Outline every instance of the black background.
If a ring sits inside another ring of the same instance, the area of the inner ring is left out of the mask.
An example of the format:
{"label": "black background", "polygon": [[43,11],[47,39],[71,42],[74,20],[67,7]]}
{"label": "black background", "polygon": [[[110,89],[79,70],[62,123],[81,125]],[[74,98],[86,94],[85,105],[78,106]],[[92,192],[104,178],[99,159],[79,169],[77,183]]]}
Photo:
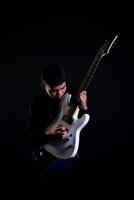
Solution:
{"label": "black background", "polygon": [[[40,187],[38,173],[31,160],[30,148],[25,129],[26,120],[29,104],[32,98],[38,91],[40,87],[40,72],[42,64],[53,63],[63,64],[69,81],[73,86],[78,87],[93,59],[99,49],[106,39],[112,39],[116,34],[119,36],[116,44],[110,53],[102,60],[88,89],[88,103],[90,111],[91,119],[81,137],[80,150],[84,160],[86,178],[95,182],[94,186],[97,191],[103,181],[107,181],[105,186],[112,188],[111,190],[124,194],[127,188],[132,192],[133,170],[133,147],[134,143],[133,128],[133,48],[133,30],[132,32],[133,23],[132,16],[127,16],[123,13],[95,14],[91,14],[88,9],[81,7],[57,7],[53,6],[53,8],[44,6],[44,10],[36,12],[31,10],[19,11],[19,9],[3,12],[1,16],[0,39],[0,83],[1,95],[0,114],[1,128],[0,132],[1,136],[0,143],[1,151],[1,173],[0,173],[2,184],[7,192],[11,188],[14,195],[18,189],[23,193],[29,192],[31,195],[37,193]],[[107,191],[103,188],[102,193]],[[118,190],[120,186],[122,190]]]}

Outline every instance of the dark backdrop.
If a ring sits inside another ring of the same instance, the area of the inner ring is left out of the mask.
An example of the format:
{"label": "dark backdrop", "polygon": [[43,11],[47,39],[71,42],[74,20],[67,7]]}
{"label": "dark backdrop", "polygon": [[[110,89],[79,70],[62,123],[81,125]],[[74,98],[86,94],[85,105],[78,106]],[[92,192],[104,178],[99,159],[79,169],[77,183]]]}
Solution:
{"label": "dark backdrop", "polygon": [[119,37],[115,46],[111,53],[102,60],[88,89],[88,102],[90,111],[91,119],[81,136],[80,150],[84,161],[86,177],[90,180],[94,180],[99,189],[103,180],[110,184],[110,182],[114,182],[112,187],[116,186],[117,191],[120,184],[125,189],[129,183],[129,189],[131,190],[131,183],[133,175],[133,147],[134,143],[133,130],[133,49],[132,17],[121,14],[101,15],[89,14],[88,10],[80,8],[70,9],[60,8],[54,9],[45,8],[44,12],[37,13],[33,12],[20,12],[6,14],[2,16],[1,20],[0,43],[0,74],[1,102],[0,106],[1,136],[0,143],[1,151],[1,176],[2,184],[9,192],[9,188],[13,188],[12,191],[14,195],[18,189],[23,192],[32,191],[37,187],[37,194],[40,187],[38,173],[31,160],[30,147],[25,130],[25,126],[29,103],[34,95],[38,92],[40,85],[40,72],[42,64],[53,63],[59,63],[64,65],[67,74],[68,80],[73,86],[77,87],[80,83],[97,52],[106,39],[112,39],[117,33]]}

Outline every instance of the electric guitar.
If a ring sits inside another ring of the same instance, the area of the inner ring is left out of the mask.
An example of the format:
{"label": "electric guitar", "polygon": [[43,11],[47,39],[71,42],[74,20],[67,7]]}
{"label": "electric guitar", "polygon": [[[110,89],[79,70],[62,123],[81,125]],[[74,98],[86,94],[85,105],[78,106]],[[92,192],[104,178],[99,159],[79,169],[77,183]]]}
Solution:
{"label": "electric guitar", "polygon": [[[46,130],[46,134],[50,134],[49,130],[55,129],[57,126],[62,125],[67,129],[69,134],[69,138],[68,140],[58,139],[45,144],[43,147],[46,150],[51,154],[56,157],[62,159],[66,159],[71,158],[76,156],[79,147],[80,137],[80,133],[82,130],[87,124],[90,118],[89,114],[85,113],[82,117],[78,118],[78,116],[80,109],[77,101],[75,97],[74,98],[72,102],[71,99],[71,94],[67,93],[66,93],[61,101],[60,106],[60,108],[57,116],[55,120],[48,126]],[[89,85],[94,74],[100,62],[105,55],[108,55],[116,40],[118,36],[116,35],[113,39],[112,41],[106,40],[96,55],[93,61],[90,66],[88,71],[85,76],[77,92],[77,94],[81,91],[86,90]]]}

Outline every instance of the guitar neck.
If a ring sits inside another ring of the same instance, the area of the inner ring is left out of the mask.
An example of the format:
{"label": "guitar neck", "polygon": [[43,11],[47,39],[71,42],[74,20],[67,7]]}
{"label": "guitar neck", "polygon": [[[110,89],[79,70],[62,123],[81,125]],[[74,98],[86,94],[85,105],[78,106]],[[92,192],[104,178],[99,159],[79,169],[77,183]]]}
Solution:
{"label": "guitar neck", "polygon": [[97,55],[95,57],[89,68],[89,69],[82,82],[81,83],[81,84],[77,92],[78,95],[80,92],[85,90],[86,91],[90,83],[97,68],[101,60],[102,56],[100,54],[100,50]]}
{"label": "guitar neck", "polygon": [[78,90],[78,93],[82,91],[87,90],[88,87],[90,83],[97,68],[101,59],[100,57],[100,60],[96,62],[96,61],[92,63],[92,64],[87,74],[83,80]]}
{"label": "guitar neck", "polygon": [[72,102],[70,108],[70,113],[72,113],[76,110],[79,105],[78,100],[77,102],[77,97],[80,92],[85,90],[86,91],[88,87],[95,72],[98,66],[101,59],[100,55],[98,54],[100,53],[98,53],[90,66],[90,67],[86,75],[81,83],[81,84],[77,91],[75,96],[73,97]]}
{"label": "guitar neck", "polygon": [[77,92],[76,93],[75,97],[73,98],[72,105],[70,109],[71,110],[70,112],[74,111],[74,109],[75,111],[78,105],[77,98],[77,97],[80,92],[85,90],[86,91],[90,83],[97,68],[101,60],[105,55],[109,54],[110,50],[113,46],[113,45],[116,40],[118,36],[116,35],[112,41],[113,42],[106,40],[105,42],[100,49],[93,60],[93,61],[89,67],[89,69],[84,78]]}

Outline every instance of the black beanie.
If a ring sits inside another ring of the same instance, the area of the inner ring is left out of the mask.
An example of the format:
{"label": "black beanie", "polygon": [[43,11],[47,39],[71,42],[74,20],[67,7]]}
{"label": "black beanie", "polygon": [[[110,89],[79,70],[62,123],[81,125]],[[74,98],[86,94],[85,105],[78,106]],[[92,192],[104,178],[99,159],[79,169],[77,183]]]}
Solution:
{"label": "black beanie", "polygon": [[44,81],[49,85],[52,87],[55,86],[62,84],[65,80],[65,73],[64,69],[61,65],[55,64],[50,64],[52,65],[47,65],[43,67],[41,75],[41,77],[43,80]]}

